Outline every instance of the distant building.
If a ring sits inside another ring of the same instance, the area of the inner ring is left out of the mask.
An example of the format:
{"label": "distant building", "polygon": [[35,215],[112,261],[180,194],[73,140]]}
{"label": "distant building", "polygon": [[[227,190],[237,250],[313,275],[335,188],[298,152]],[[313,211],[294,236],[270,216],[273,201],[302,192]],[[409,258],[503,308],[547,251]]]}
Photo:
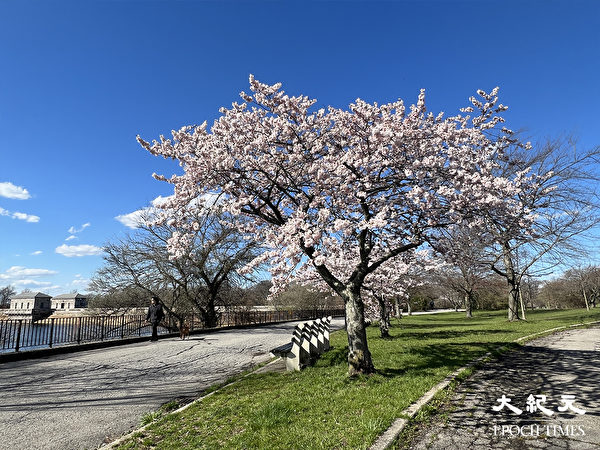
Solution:
{"label": "distant building", "polygon": [[87,307],[87,296],[77,293],[64,294],[53,297],[40,292],[26,292],[13,296],[9,299],[10,303],[10,308],[3,313],[10,319],[30,319],[37,320],[46,318],[55,312],[64,313],[71,311],[76,312],[76,311]]}
{"label": "distant building", "polygon": [[77,308],[87,308],[87,297],[81,294],[77,293],[71,293],[69,294],[63,294],[56,296],[52,298],[52,309],[59,311],[66,311],[71,310]]}
{"label": "distant building", "polygon": [[51,296],[40,292],[26,292],[10,297],[10,309],[6,311],[6,315],[10,318],[22,318],[26,319],[31,318],[35,320],[47,317],[52,313],[51,304]]}

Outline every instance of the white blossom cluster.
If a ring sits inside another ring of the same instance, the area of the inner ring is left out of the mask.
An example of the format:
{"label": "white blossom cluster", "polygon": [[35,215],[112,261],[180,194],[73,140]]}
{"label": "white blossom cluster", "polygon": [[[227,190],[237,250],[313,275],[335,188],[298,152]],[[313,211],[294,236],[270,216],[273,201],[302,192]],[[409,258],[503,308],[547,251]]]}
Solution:
{"label": "white blossom cluster", "polygon": [[252,219],[242,222],[243,231],[269,249],[253,263],[268,263],[272,273],[275,293],[292,280],[314,279],[316,274],[329,287],[346,299],[370,284],[386,292],[401,292],[403,277],[422,256],[415,251],[437,235],[441,230],[454,224],[465,223],[474,228],[484,226],[484,217],[492,211],[498,217],[519,217],[524,228],[532,218],[523,215],[518,194],[537,179],[526,171],[507,179],[497,173],[504,149],[514,140],[507,128],[498,129],[505,106],[498,103],[498,87],[489,93],[478,91],[480,99],[471,98],[471,105],[461,111],[467,114],[450,117],[426,111],[424,89],[420,92],[417,103],[407,108],[402,100],[381,105],[357,99],[348,109],[328,108],[314,109],[316,101],[304,96],[287,96],[280,84],[266,85],[250,76],[250,94],[241,92],[242,101],[220,110],[222,115],[210,128],[205,124],[173,131],[171,140],[164,137],[150,143],[138,137],[140,144],[153,154],[178,160],[184,169],[183,175],[170,177],[154,176],[174,184],[175,193],[163,207],[162,219],[179,228],[169,241],[170,250],[175,257],[188,250],[189,239],[185,230],[193,230],[195,225],[186,208],[194,199],[207,195],[218,196],[218,204],[233,216],[243,215]]}

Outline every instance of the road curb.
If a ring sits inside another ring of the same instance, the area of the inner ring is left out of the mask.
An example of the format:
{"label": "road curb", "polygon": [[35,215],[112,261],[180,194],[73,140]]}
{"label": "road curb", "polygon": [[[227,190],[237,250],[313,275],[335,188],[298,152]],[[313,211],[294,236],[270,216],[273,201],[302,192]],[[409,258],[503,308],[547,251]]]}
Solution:
{"label": "road curb", "polygon": [[[369,450],[385,450],[391,446],[409,422],[417,413],[426,404],[440,391],[444,389],[464,371],[478,364],[491,356],[493,352],[500,352],[507,348],[508,344],[497,348],[492,352],[489,352],[458,369],[449,375],[442,381],[436,385],[415,402],[400,413],[401,417],[397,418],[385,432],[379,436]],[[566,329],[598,324],[600,324],[599,320],[554,328],[522,337],[511,341],[511,343],[519,343],[543,335],[552,334]]]}

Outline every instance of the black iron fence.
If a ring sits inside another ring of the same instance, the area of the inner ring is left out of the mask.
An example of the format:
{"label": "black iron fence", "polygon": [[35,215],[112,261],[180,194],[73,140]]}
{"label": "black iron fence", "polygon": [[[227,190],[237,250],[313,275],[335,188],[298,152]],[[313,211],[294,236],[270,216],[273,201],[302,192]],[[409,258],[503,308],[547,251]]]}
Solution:
{"label": "black iron fence", "polygon": [[[0,320],[0,352],[19,351],[23,349],[34,349],[64,345],[114,340],[151,335],[152,327],[146,320],[146,315],[109,315],[107,316],[92,316],[53,318],[35,321],[28,319],[20,319]],[[224,312],[219,315],[217,328],[233,326],[274,323],[293,320],[307,320],[330,315],[334,317],[344,315],[344,309],[318,310],[249,311],[234,311]],[[177,333],[181,324],[185,322],[191,331],[206,328],[199,315],[186,316],[183,321],[168,315],[158,328],[159,334]]]}

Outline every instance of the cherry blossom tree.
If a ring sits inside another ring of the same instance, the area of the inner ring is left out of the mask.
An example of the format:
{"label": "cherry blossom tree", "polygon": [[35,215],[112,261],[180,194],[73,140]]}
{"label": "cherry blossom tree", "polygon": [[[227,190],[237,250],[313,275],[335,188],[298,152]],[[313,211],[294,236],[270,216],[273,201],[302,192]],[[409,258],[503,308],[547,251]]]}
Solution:
{"label": "cherry blossom tree", "polygon": [[[373,372],[374,368],[366,337],[362,288],[368,276],[379,271],[384,264],[391,264],[401,255],[424,244],[442,228],[468,219],[472,224],[478,223],[481,211],[492,207],[509,215],[518,205],[519,180],[496,176],[494,171],[511,136],[507,129],[499,129],[505,107],[498,103],[497,88],[488,94],[479,90],[482,101],[471,98],[471,105],[458,115],[446,118],[443,113],[435,115],[426,111],[424,89],[415,104],[407,108],[402,100],[380,105],[357,99],[347,110],[330,107],[315,109],[316,101],[305,96],[287,96],[280,84],[266,85],[250,76],[250,94],[241,92],[242,101],[220,110],[221,116],[211,125],[187,126],[172,132],[171,140],[164,137],[150,143],[138,137],[140,144],[153,154],[178,160],[183,168],[183,174],[168,178],[155,174],[156,178],[174,184],[174,198],[164,205],[163,218],[178,228],[193,231],[197,224],[182,207],[203,194],[217,195],[222,206],[234,216],[243,215],[252,219],[239,229],[269,249],[253,263],[270,263],[274,294],[307,270],[314,270],[345,302],[350,375]],[[177,233],[169,242],[173,257],[182,256],[190,239],[186,233]]]}
{"label": "cherry blossom tree", "polygon": [[[365,318],[368,322],[379,321],[380,335],[383,339],[389,337],[389,330],[391,326],[390,317],[393,307],[392,302],[407,296],[407,289],[414,284],[413,276],[417,270],[424,270],[428,266],[424,258],[429,255],[429,251],[415,251],[414,249],[403,253],[397,257],[387,261],[376,271],[369,274],[365,279],[361,287],[361,298],[365,307]],[[334,292],[317,272],[307,265],[302,273],[302,282],[306,285],[311,286],[317,290]],[[333,268],[336,273],[341,273],[345,268]],[[341,278],[347,278],[351,274],[346,274]]]}
{"label": "cherry blossom tree", "polygon": [[474,229],[467,226],[456,225],[448,228],[441,234],[435,245],[438,252],[448,265],[440,270],[438,276],[444,285],[448,286],[458,294],[463,296],[465,309],[467,318],[472,318],[476,292],[481,282],[489,272],[488,248],[491,244],[491,236],[483,229]]}
{"label": "cherry blossom tree", "polygon": [[410,283],[409,270],[410,272],[410,266],[401,262],[397,265],[386,264],[378,271],[369,275],[365,281],[362,288],[362,294],[366,307],[367,313],[367,317],[376,319],[379,323],[380,335],[383,338],[390,337],[389,330],[391,326],[390,317],[393,307],[392,301],[406,296],[406,290]]}
{"label": "cherry blossom tree", "polygon": [[362,295],[366,309],[366,317],[379,322],[380,336],[385,339],[390,336],[389,331],[391,324],[390,317],[395,306],[399,314],[399,301],[408,299],[409,289],[417,285],[419,275],[441,269],[445,263],[434,253],[430,250],[411,250],[400,255],[382,265],[378,271],[369,274],[362,286]]}
{"label": "cherry blossom tree", "polygon": [[[401,269],[397,271],[383,269],[370,275],[362,287],[362,294],[366,309],[366,317],[379,321],[380,335],[383,338],[390,337],[389,330],[391,326],[390,320],[390,316],[393,307],[392,300],[398,297],[403,297],[406,293],[405,288],[406,272]],[[390,277],[394,277],[393,281]]]}

